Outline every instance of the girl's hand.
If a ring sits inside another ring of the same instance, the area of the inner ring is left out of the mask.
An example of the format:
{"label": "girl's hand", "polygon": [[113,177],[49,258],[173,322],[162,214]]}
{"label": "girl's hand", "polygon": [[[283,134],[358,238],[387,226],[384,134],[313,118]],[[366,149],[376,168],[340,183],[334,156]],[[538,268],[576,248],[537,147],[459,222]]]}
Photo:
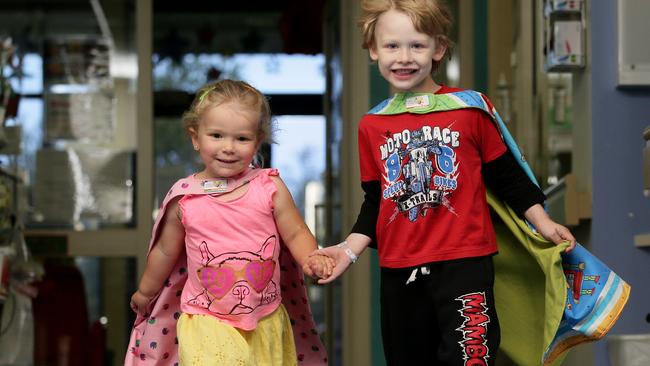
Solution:
{"label": "girl's hand", "polygon": [[311,254],[303,266],[303,272],[309,276],[313,278],[326,278],[330,276],[335,265],[334,260],[326,255],[318,254],[311,257]]}
{"label": "girl's hand", "polygon": [[151,303],[155,296],[148,296],[142,293],[138,289],[132,296],[130,304],[131,309],[136,313],[144,317],[148,316],[149,307]]}
{"label": "girl's hand", "polygon": [[344,248],[335,245],[314,251],[309,255],[312,256],[325,255],[331,258],[335,261],[335,265],[332,271],[328,277],[325,277],[318,280],[318,284],[324,284],[329,283],[335,280],[349,267],[352,262],[348,254],[346,253]]}

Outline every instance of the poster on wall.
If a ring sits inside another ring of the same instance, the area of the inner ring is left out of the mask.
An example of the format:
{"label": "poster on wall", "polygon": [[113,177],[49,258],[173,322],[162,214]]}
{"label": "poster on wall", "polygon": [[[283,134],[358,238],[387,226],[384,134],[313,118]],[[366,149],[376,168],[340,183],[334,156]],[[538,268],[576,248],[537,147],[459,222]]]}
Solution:
{"label": "poster on wall", "polygon": [[45,111],[45,139],[49,141],[58,140],[65,140],[93,144],[110,144],[114,138],[115,104],[112,79],[109,71],[110,57],[110,42],[101,36],[78,36],[72,35],[48,38],[44,40],[43,72]]}
{"label": "poster on wall", "polygon": [[57,85],[82,85],[99,88],[110,88],[112,84],[109,67],[110,61],[110,44],[104,37],[74,36],[59,37],[44,39],[43,68],[44,87],[48,88]]}
{"label": "poster on wall", "polygon": [[105,38],[94,36],[64,36],[45,39],[43,53],[44,147],[38,150],[36,155],[35,182],[32,188],[34,213],[29,226],[49,228],[60,227],[78,230],[90,230],[131,224],[133,215],[134,152],[116,147],[116,96],[109,67],[111,50],[110,43]]}
{"label": "poster on wall", "polygon": [[115,99],[112,93],[101,91],[89,91],[84,93],[53,93],[49,92],[45,94],[45,137],[46,141],[61,140],[70,140],[93,144],[109,144],[113,141],[115,133],[115,124],[114,111]]}

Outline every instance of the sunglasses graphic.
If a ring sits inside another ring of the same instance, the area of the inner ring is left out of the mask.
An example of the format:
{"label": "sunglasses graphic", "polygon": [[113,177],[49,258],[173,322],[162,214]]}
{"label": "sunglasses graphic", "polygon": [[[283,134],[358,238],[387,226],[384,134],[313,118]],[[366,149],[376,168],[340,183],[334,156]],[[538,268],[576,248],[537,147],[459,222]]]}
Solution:
{"label": "sunglasses graphic", "polygon": [[218,299],[223,298],[234,286],[237,282],[244,281],[250,285],[255,291],[259,293],[266,287],[273,277],[276,263],[272,260],[256,260],[249,262],[242,267],[238,269],[226,264],[219,267],[212,267],[208,266],[198,269],[197,273],[200,283],[213,295]]}

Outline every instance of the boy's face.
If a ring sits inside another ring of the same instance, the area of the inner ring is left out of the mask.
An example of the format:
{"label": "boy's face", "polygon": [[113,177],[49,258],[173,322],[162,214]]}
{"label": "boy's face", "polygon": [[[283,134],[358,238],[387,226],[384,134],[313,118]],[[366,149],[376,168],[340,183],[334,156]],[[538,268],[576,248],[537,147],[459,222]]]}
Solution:
{"label": "boy's face", "polygon": [[390,10],[379,16],[375,28],[375,43],[369,50],[371,59],[377,61],[380,73],[398,92],[434,92],[437,86],[431,76],[433,61],[439,62],[445,54],[445,48],[436,44],[435,39],[429,35],[418,32],[415,28],[410,18],[406,14],[396,10]]}

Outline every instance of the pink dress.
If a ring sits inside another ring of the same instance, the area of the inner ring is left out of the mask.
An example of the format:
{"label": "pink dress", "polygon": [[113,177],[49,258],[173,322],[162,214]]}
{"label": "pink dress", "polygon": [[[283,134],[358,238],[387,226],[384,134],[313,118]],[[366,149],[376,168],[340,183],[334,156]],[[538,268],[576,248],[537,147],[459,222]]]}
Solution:
{"label": "pink dress", "polygon": [[242,196],[227,202],[208,195],[186,195],[180,199],[179,206],[182,212],[182,222],[185,229],[185,243],[189,275],[181,296],[181,312],[189,314],[211,315],[234,327],[245,330],[254,330],[259,320],[275,311],[281,302],[280,289],[280,270],[279,265],[280,241],[274,218],[272,196],[278,190],[268,174],[260,174],[248,184],[247,191]]}
{"label": "pink dress", "polygon": [[[158,296],[152,302],[149,314],[145,317],[138,315],[131,335],[125,359],[125,365],[133,366],[138,365],[166,365],[172,366],[178,364],[178,346],[176,338],[176,322],[181,313],[181,296],[188,277],[187,257],[182,253],[168,280]],[[299,365],[327,365],[327,354],[316,330],[304,284],[302,271],[279,239],[280,287],[281,300],[291,319]],[[154,223],[149,251],[158,237],[158,226],[169,202],[177,196],[215,194],[214,190],[208,191],[202,186],[201,182],[190,176],[176,182],[167,195]],[[252,180],[259,175],[278,175],[277,170],[254,169],[247,172],[241,180],[220,191],[226,193],[244,183]]]}

